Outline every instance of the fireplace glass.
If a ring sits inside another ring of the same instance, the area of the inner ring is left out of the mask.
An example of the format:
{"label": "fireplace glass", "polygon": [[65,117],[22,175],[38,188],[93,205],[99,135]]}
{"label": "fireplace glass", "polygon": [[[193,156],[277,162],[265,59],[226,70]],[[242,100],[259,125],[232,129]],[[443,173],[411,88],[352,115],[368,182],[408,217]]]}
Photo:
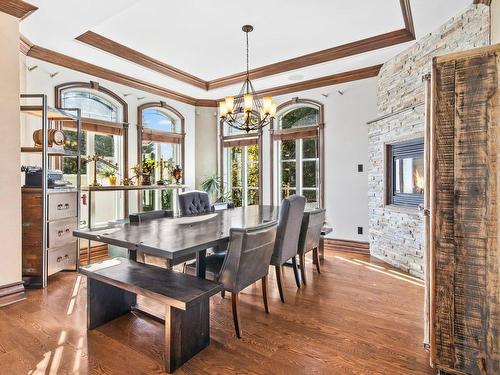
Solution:
{"label": "fireplace glass", "polygon": [[388,189],[387,204],[407,206],[417,206],[423,203],[424,195],[424,144],[423,139],[414,140],[388,145],[388,164],[387,173]]}

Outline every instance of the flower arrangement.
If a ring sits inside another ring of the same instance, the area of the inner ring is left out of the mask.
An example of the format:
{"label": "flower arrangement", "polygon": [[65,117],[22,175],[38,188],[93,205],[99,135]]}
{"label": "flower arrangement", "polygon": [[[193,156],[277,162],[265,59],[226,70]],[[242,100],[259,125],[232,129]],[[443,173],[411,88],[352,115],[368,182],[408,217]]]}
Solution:
{"label": "flower arrangement", "polygon": [[142,185],[150,185],[151,183],[151,177],[153,172],[157,167],[157,162],[151,159],[144,159],[141,164],[137,164],[132,168],[137,177],[142,176]]}

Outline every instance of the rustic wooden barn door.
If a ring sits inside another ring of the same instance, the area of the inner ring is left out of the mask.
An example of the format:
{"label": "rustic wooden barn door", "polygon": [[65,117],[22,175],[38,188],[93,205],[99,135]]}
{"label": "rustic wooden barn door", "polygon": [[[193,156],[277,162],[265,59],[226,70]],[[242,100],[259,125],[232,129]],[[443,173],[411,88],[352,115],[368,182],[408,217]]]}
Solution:
{"label": "rustic wooden barn door", "polygon": [[500,96],[499,87],[500,65],[500,45],[435,58],[433,63],[432,86],[433,105],[431,125],[431,255],[431,360],[440,372],[454,374],[500,374],[500,290],[499,283],[500,261],[500,197],[499,193],[500,179]]}

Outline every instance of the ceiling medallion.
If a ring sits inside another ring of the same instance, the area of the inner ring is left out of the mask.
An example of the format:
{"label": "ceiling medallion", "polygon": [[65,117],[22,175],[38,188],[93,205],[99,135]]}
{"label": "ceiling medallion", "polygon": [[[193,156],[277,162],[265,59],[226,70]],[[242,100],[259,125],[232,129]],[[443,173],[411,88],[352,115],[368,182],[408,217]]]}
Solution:
{"label": "ceiling medallion", "polygon": [[269,124],[271,120],[275,118],[276,112],[276,105],[268,95],[261,98],[257,95],[249,76],[249,50],[248,33],[253,31],[253,26],[246,25],[241,28],[245,32],[246,38],[246,78],[240,91],[236,97],[229,96],[219,103],[220,116],[223,122],[236,129],[248,132],[257,130]]}

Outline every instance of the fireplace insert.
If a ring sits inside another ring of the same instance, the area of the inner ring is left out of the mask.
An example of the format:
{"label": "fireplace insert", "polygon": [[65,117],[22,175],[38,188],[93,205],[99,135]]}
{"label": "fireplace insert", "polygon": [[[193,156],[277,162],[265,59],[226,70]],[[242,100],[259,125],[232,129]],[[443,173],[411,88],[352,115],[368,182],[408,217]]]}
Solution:
{"label": "fireplace insert", "polygon": [[416,207],[424,202],[424,142],[423,138],[416,139],[387,145],[387,161],[386,176],[387,186],[386,203],[392,205]]}

